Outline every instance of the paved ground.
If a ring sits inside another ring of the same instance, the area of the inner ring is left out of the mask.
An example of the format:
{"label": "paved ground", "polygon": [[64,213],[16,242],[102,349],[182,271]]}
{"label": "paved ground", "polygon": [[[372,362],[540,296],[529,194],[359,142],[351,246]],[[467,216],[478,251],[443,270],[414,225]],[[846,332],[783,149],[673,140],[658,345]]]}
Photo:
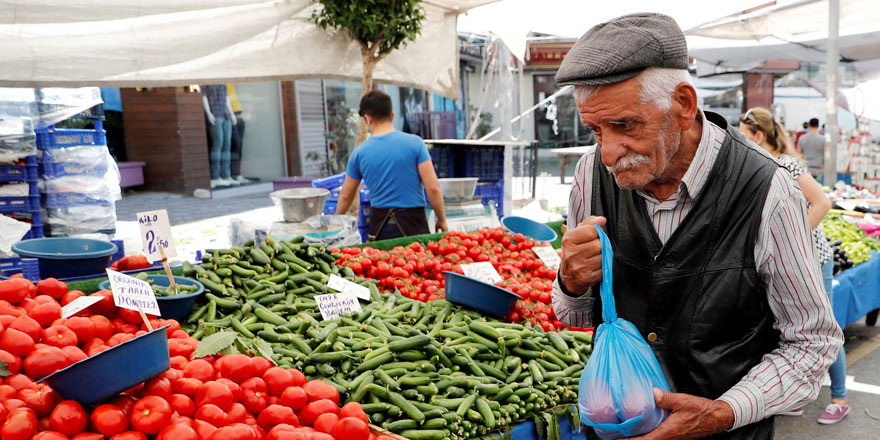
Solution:
{"label": "paved ground", "polygon": [[258,194],[222,199],[203,199],[175,194],[152,192],[127,191],[116,205],[117,217],[118,221],[135,221],[136,213],[150,210],[167,209],[169,213],[169,217],[172,225],[178,225],[269,206],[273,204],[268,197],[268,192]]}

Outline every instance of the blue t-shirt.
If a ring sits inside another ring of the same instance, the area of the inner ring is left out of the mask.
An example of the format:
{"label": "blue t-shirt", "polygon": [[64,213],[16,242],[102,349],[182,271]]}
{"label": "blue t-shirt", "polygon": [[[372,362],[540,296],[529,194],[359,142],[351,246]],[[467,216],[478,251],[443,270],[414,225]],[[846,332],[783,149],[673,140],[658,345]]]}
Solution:
{"label": "blue t-shirt", "polygon": [[403,208],[424,207],[426,203],[422,182],[417,169],[418,165],[429,160],[430,156],[422,139],[415,135],[396,131],[383,135],[369,138],[354,150],[348,161],[347,175],[354,180],[363,180],[370,192],[372,206],[379,208]]}

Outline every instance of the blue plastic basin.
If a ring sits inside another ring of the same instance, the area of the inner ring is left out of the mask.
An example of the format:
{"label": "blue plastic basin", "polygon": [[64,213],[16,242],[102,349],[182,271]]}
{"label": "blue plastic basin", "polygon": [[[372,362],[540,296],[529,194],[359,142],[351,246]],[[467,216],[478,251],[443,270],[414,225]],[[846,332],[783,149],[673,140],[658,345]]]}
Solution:
{"label": "blue plastic basin", "polygon": [[498,318],[503,318],[521,297],[514,293],[496,286],[452,272],[444,271],[446,299],[451,302],[476,309]]}
{"label": "blue plastic basin", "polygon": [[513,233],[520,233],[533,239],[542,242],[552,242],[557,239],[557,235],[553,229],[546,225],[523,217],[513,216],[505,216],[501,221],[502,225],[509,231]]}
{"label": "blue plastic basin", "polygon": [[153,331],[130,340],[78,362],[37,381],[46,383],[66,400],[74,400],[85,406],[93,404],[114,396],[169,369],[170,365],[166,331],[167,325]]}
{"label": "blue plastic basin", "polygon": [[[179,321],[187,317],[191,312],[197,298],[204,293],[204,286],[198,281],[179,276],[174,276],[175,283],[179,285],[194,285],[198,287],[197,291],[190,294],[165,297],[156,297],[157,302],[163,319],[174,319]],[[167,275],[163,274],[148,274],[147,276],[155,285],[166,286],[170,285]],[[105,280],[98,285],[98,290],[110,290],[110,280]]]}
{"label": "blue plastic basin", "polygon": [[103,273],[107,267],[110,257],[117,252],[117,246],[110,242],[99,240],[80,238],[38,238],[18,242],[12,245],[12,250],[23,258],[37,258],[39,265],[40,278],[64,278]]}

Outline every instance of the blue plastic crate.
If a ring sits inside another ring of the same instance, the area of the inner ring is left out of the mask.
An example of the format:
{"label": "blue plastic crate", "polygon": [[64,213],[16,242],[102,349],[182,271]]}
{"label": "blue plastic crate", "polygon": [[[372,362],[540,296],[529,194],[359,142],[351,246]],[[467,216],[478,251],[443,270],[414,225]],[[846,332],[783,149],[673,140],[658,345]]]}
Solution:
{"label": "blue plastic crate", "polygon": [[51,178],[56,178],[68,176],[87,176],[100,177],[104,176],[108,168],[107,163],[91,163],[69,162],[53,162],[43,161],[39,166],[39,174]]}
{"label": "blue plastic crate", "polygon": [[9,276],[17,273],[21,273],[21,259],[17,257],[12,257],[10,258],[0,258],[0,272],[5,276]]}
{"label": "blue plastic crate", "polygon": [[65,208],[73,206],[111,206],[112,202],[111,201],[92,198],[80,193],[47,193],[41,195],[42,204],[44,208],[50,209]]}
{"label": "blue plastic crate", "polygon": [[436,173],[438,178],[450,178],[455,176],[455,158],[453,149],[445,147],[435,147],[428,150],[430,156]]}
{"label": "blue plastic crate", "polygon": [[333,201],[327,200],[325,203],[323,210],[323,214],[328,215],[334,215],[336,212],[337,205],[337,201]]}
{"label": "blue plastic crate", "polygon": [[368,226],[370,221],[371,213],[371,205],[367,202],[361,202],[359,209],[358,222],[359,226]]}
{"label": "blue plastic crate", "polygon": [[10,213],[31,212],[40,210],[40,200],[39,196],[18,196],[14,197],[0,197],[0,213]]}
{"label": "blue plastic crate", "polygon": [[369,203],[371,199],[369,190],[365,187],[363,187],[360,192],[360,199],[361,203]]}
{"label": "blue plastic crate", "polygon": [[328,190],[342,186],[344,182],[345,178],[345,173],[341,173],[336,175],[323,178],[312,181],[312,186],[316,188],[323,188]]}
{"label": "blue plastic crate", "polygon": [[496,206],[496,211],[499,218],[503,218],[504,180],[498,180],[490,183],[478,184],[475,189],[475,195],[481,197],[481,203],[484,205],[489,206],[490,202],[494,202]]}
{"label": "blue plastic crate", "polygon": [[23,238],[23,240],[38,238],[44,238],[44,226],[36,222],[31,224],[31,228],[26,234]]}
{"label": "blue plastic crate", "polygon": [[491,148],[473,148],[466,150],[458,164],[456,177],[478,177],[480,182],[489,181],[494,181],[503,179],[504,175],[504,151],[503,147],[493,147]]}
{"label": "blue plastic crate", "polygon": [[25,164],[19,165],[0,165],[0,182],[37,182],[39,178],[38,173],[38,165],[35,156],[28,156],[25,160]]}
{"label": "blue plastic crate", "polygon": [[36,144],[39,149],[53,149],[84,145],[107,145],[106,132],[102,129],[57,129],[53,126],[46,129],[36,130]]}
{"label": "blue plastic crate", "polygon": [[333,199],[334,200],[338,200],[341,194],[341,187],[337,187],[337,188],[330,189],[330,193],[327,197],[327,200]]}
{"label": "blue plastic crate", "polygon": [[368,225],[366,226],[360,226],[358,229],[363,243],[365,243],[368,241],[369,231],[369,227]]}

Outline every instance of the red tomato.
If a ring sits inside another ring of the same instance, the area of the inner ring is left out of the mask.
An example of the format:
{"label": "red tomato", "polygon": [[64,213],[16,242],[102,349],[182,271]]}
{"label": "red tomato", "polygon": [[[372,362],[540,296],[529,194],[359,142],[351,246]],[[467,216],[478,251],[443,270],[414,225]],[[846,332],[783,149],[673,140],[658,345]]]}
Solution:
{"label": "red tomato", "polygon": [[7,440],[28,440],[37,433],[38,420],[36,414],[31,409],[25,408],[20,408],[9,412],[5,422],[0,430],[0,438]]}
{"label": "red tomato", "polygon": [[90,294],[93,296],[103,296],[102,300],[89,307],[90,312],[95,315],[102,315],[106,316],[111,315],[117,310],[112,296],[112,292],[108,290],[103,290]]}
{"label": "red tomato", "polygon": [[[22,367],[22,362],[21,358],[10,353],[4,350],[0,350],[0,361],[3,361],[6,365],[8,370],[11,374],[15,374],[19,373]],[[0,396],[0,402],[4,399]]]}
{"label": "red tomato", "polygon": [[317,418],[322,414],[330,412],[338,415],[339,407],[333,401],[325,399],[326,400],[319,400],[308,404],[301,410],[300,415],[303,424],[307,426],[312,426]]}
{"label": "red tomato", "polygon": [[251,358],[242,354],[233,354],[221,357],[223,361],[219,369],[223,377],[229,379],[237,383],[240,383],[249,378],[253,377],[254,373],[254,369]]}
{"label": "red tomato", "polygon": [[30,336],[34,341],[38,341],[42,336],[43,329],[38,322],[26,315],[20,315],[7,327],[18,330]]}
{"label": "red tomato", "polygon": [[33,383],[33,380],[25,374],[18,373],[20,374],[14,374],[5,378],[4,380],[5,384],[10,386],[14,388],[17,392],[21,390],[27,386]]}
{"label": "red tomato", "polygon": [[0,300],[7,301],[12,304],[17,304],[29,296],[30,291],[29,287],[30,283],[26,280],[22,279],[12,279],[0,281]]}
{"label": "red tomato", "polygon": [[298,410],[302,408],[308,403],[309,399],[308,395],[303,388],[296,386],[293,386],[286,388],[280,397],[282,404],[295,410]]}
{"label": "red tomato", "polygon": [[362,420],[352,417],[347,417],[339,420],[335,426],[332,433],[333,437],[337,439],[356,440],[368,440],[370,437],[370,429],[368,424]]}
{"label": "red tomato", "polygon": [[112,404],[104,404],[95,408],[92,412],[90,417],[93,428],[105,436],[109,437],[127,430],[129,426],[129,418],[120,407]]}
{"label": "red tomato", "polygon": [[367,423],[369,423],[368,417],[360,403],[356,402],[349,402],[343,406],[340,410],[339,414],[339,418],[343,418],[352,417],[360,419]]}
{"label": "red tomato", "polygon": [[28,311],[28,315],[39,323],[44,328],[49,327],[52,323],[54,321],[61,318],[61,306],[56,302],[46,302],[38,305]]}
{"label": "red tomato", "polygon": [[220,378],[215,381],[227,386],[227,388],[231,391],[233,398],[233,402],[239,402],[243,396],[243,392],[241,388],[238,383],[232,381],[226,378]]}
{"label": "red tomato", "polygon": [[190,426],[183,424],[173,424],[163,428],[157,435],[156,440],[200,440],[195,430]]}
{"label": "red tomato", "polygon": [[230,408],[233,402],[233,394],[227,386],[217,381],[208,381],[196,392],[195,403],[197,407],[201,407],[207,404],[212,404],[218,406],[221,410],[226,411]]}
{"label": "red tomato", "polygon": [[177,394],[182,394],[192,399],[194,399],[198,390],[203,384],[200,380],[197,379],[184,377],[176,380],[173,384],[173,392]]}
{"label": "red tomato", "polygon": [[200,440],[204,440],[210,438],[212,433],[218,429],[215,426],[208,422],[201,420],[197,419],[193,421],[193,428],[196,432]]}
{"label": "red tomato", "polygon": [[285,406],[279,405],[270,405],[260,413],[257,419],[259,426],[265,430],[271,430],[271,428],[279,424],[285,424],[298,425],[299,421],[293,410]]}
{"label": "red tomato", "polygon": [[37,284],[38,295],[47,295],[57,300],[60,300],[68,290],[67,284],[54,278],[41,279]]}
{"label": "red tomato", "polygon": [[[78,298],[85,296],[84,292],[77,290],[72,290],[64,294],[60,301],[62,306],[65,306],[73,301]],[[80,312],[78,313],[84,313]]]}
{"label": "red tomato", "polygon": [[167,400],[173,393],[171,381],[167,378],[160,376],[158,376],[145,382],[142,392],[142,396],[157,396]]}
{"label": "red tomato", "polygon": [[38,384],[34,383],[26,386],[19,391],[17,397],[36,413],[38,417],[48,416],[57,404],[61,402],[61,397],[45,383]]}
{"label": "red tomato", "polygon": [[275,365],[269,360],[263,357],[255,357],[251,359],[252,366],[254,369],[253,377],[262,377],[265,371]]}
{"label": "red tomato", "polygon": [[153,435],[157,433],[163,428],[170,423],[171,413],[171,408],[167,401],[157,396],[148,396],[141,399],[134,405],[131,416],[131,425],[138,431],[149,435]]}
{"label": "red tomato", "polygon": [[293,376],[288,370],[278,367],[271,367],[265,371],[262,377],[266,384],[269,394],[275,396],[280,396],[286,388],[293,385]]}
{"label": "red tomato", "polygon": [[338,405],[340,397],[339,392],[336,388],[320,380],[313,380],[306,383],[303,388],[306,392],[309,398],[309,402],[313,402],[318,400],[327,399],[332,401]]}
{"label": "red tomato", "polygon": [[193,418],[196,420],[201,420],[207,422],[216,427],[222,427],[227,425],[231,422],[229,416],[221,409],[215,405],[211,404],[207,404],[198,408],[194,414]]}
{"label": "red tomato", "polygon": [[96,327],[94,323],[91,319],[84,317],[71,317],[65,322],[65,326],[71,330],[77,336],[77,341],[82,342],[89,341],[95,337]]}
{"label": "red tomato", "polygon": [[78,344],[78,339],[76,333],[66,326],[62,325],[53,325],[44,330],[42,342],[56,347],[75,346]]}
{"label": "red tomato", "polygon": [[110,320],[104,316],[98,315],[92,315],[87,318],[91,320],[95,327],[95,336],[93,337],[99,338],[105,341],[109,339],[113,334],[114,329],[112,324]]}
{"label": "red tomato", "polygon": [[49,375],[60,369],[64,368],[70,364],[67,354],[62,349],[55,347],[47,347],[34,350],[25,359],[23,364],[25,372],[31,377],[36,379],[40,379]]}
{"label": "red tomato", "polygon": [[[268,402],[267,398],[268,394],[265,382],[261,378],[253,377],[243,382],[241,386],[243,392],[243,396],[241,401],[245,408],[252,413],[257,414],[268,406]],[[296,387],[291,387],[287,389],[292,389]],[[284,394],[287,390],[282,395],[282,402]],[[294,409],[299,409],[297,408],[290,407]]]}
{"label": "red tomato", "polygon": [[336,424],[339,420],[339,416],[335,414],[331,413],[326,413],[319,416],[314,423],[314,427],[317,431],[329,434],[333,434],[333,429]]}
{"label": "red tomato", "polygon": [[121,433],[117,434],[111,437],[110,440],[147,440],[147,436],[144,433],[136,431],[128,431]]}
{"label": "red tomato", "polygon": [[49,418],[49,423],[52,430],[59,432],[69,437],[84,431],[88,423],[89,418],[81,404],[75,401],[70,400],[59,403],[54,409]]}
{"label": "red tomato", "polygon": [[198,379],[204,383],[212,380],[215,374],[213,366],[207,361],[203,359],[196,359],[189,362],[184,369],[184,376],[186,377]]}
{"label": "red tomato", "polygon": [[209,440],[252,440],[256,439],[256,433],[246,425],[242,424],[229,425],[231,426],[222,427],[213,432]]}
{"label": "red tomato", "polygon": [[0,350],[3,350],[13,355],[21,357],[27,356],[30,352],[34,350],[34,340],[26,334],[13,328],[8,328],[0,337]]}

